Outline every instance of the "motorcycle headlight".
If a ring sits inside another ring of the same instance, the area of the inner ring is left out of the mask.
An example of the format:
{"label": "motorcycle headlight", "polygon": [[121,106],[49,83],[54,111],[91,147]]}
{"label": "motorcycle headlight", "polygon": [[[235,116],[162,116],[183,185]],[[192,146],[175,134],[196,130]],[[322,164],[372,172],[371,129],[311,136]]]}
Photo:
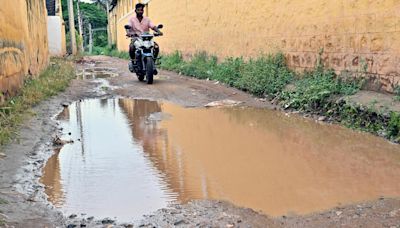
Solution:
{"label": "motorcycle headlight", "polygon": [[144,41],[143,44],[144,47],[147,48],[151,48],[153,46],[153,42],[151,41]]}
{"label": "motorcycle headlight", "polygon": [[139,39],[137,39],[134,43],[135,47],[138,48],[142,47],[143,45],[143,41]]}

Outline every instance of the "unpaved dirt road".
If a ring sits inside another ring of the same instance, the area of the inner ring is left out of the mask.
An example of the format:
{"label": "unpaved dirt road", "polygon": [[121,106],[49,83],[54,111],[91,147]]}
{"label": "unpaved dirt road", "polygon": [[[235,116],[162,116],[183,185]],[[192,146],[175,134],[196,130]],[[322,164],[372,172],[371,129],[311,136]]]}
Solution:
{"label": "unpaved dirt road", "polygon": [[187,107],[196,107],[203,106],[211,102],[228,99],[240,102],[246,106],[274,109],[275,107],[238,90],[226,87],[211,81],[202,81],[182,76],[169,72],[161,71],[153,85],[147,85],[138,81],[127,69],[127,61],[109,57],[99,56],[85,58],[77,64],[77,71],[80,76],[86,78],[92,73],[87,71],[82,75],[84,69],[96,67],[102,72],[97,75],[109,75],[116,76],[99,80],[85,80],[77,79],[72,82],[70,87],[63,93],[38,105],[34,110],[36,114],[22,126],[16,141],[1,149],[5,156],[0,157],[0,220],[6,220],[4,227],[176,227],[339,227],[400,227],[400,199],[377,199],[376,201],[334,208],[328,211],[302,216],[291,215],[275,218],[244,208],[237,207],[228,202],[224,202],[201,200],[172,208],[160,210],[143,220],[132,224],[118,224],[118,221],[106,220],[94,221],[84,215],[73,216],[63,215],[51,206],[46,200],[43,188],[38,180],[41,175],[41,169],[53,152],[53,148],[50,142],[59,132],[59,127],[54,118],[62,109],[62,104],[67,104],[81,99],[92,98],[109,98],[122,97],[169,101]]}

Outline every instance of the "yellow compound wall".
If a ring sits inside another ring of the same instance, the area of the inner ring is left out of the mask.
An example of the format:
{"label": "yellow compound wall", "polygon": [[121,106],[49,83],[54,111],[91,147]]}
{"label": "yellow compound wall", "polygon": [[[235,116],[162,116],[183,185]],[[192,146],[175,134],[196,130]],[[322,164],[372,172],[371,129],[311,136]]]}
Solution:
{"label": "yellow compound wall", "polygon": [[44,0],[12,0],[0,0],[0,84],[1,100],[5,97],[14,95],[21,86],[25,75],[37,75],[48,63],[47,17],[47,13]]}
{"label": "yellow compound wall", "polygon": [[[172,52],[178,49],[188,56],[197,51],[206,51],[219,57],[238,56],[253,57],[263,53],[274,53],[280,51],[285,52],[289,66],[298,70],[310,69],[315,66],[320,50],[323,49],[322,60],[326,67],[333,68],[338,72],[345,71],[353,72],[363,70],[365,65],[372,81],[381,83],[381,90],[392,91],[400,79],[400,0],[258,0],[248,1],[240,0],[152,0],[149,4],[148,14],[154,23],[163,23],[165,36],[158,39],[163,52]],[[119,0],[120,6],[120,14],[116,15],[117,21],[117,30],[115,42],[120,50],[126,50],[128,42],[124,39],[123,26],[129,11],[121,9],[137,1]]]}

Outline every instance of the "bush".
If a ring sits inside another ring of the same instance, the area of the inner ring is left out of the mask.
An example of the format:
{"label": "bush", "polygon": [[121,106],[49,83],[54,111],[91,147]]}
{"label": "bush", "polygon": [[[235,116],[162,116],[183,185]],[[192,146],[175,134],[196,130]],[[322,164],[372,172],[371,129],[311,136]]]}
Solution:
{"label": "bush", "polygon": [[387,130],[388,136],[391,140],[398,142],[400,141],[400,133],[399,135],[400,127],[400,114],[398,113],[392,112],[390,116],[390,120],[389,121]]}
{"label": "bush", "polygon": [[168,70],[174,71],[178,71],[181,68],[184,63],[182,56],[182,55],[179,51],[175,51],[174,53],[167,55],[162,56],[161,67],[162,68]]}
{"label": "bush", "polygon": [[286,85],[293,80],[294,76],[293,72],[288,69],[285,63],[285,59],[283,54],[274,55],[262,56],[256,59],[252,59],[247,63],[243,67],[242,75],[236,83],[234,83],[237,87],[241,89],[249,92],[258,96],[264,96],[266,95],[274,97],[278,95],[279,91],[280,93]]}
{"label": "bush", "polygon": [[179,71],[184,74],[190,76],[195,77],[201,79],[212,78],[215,69],[217,65],[217,57],[213,56],[209,56],[207,53],[203,52],[197,52],[192,58],[189,62],[185,62],[180,68]]}
{"label": "bush", "polygon": [[219,63],[215,69],[213,79],[216,80],[220,81],[230,86],[235,86],[242,76],[242,72],[245,65],[243,58],[228,58],[220,64]]}
{"label": "bush", "polygon": [[311,111],[319,109],[328,104],[329,99],[336,95],[351,95],[355,93],[360,89],[361,85],[358,81],[353,79],[352,81],[344,80],[339,77],[336,77],[335,73],[331,70],[327,70],[317,67],[314,71],[307,73],[300,79],[294,82],[294,90],[286,90],[281,93],[279,97],[283,101],[285,108],[291,108],[306,111]]}

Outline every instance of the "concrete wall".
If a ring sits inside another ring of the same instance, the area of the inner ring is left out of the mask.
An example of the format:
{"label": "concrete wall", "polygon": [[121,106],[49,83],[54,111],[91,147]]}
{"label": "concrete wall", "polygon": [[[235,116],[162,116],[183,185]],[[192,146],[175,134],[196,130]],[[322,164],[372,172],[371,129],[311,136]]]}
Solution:
{"label": "concrete wall", "polygon": [[[50,55],[55,56],[61,56],[65,54],[66,53],[65,42],[65,30],[63,25],[63,21],[60,16],[48,16],[47,21],[48,19],[48,30],[47,28],[48,33],[49,47],[49,51]],[[64,30],[64,35],[63,33]]]}
{"label": "concrete wall", "polygon": [[44,0],[0,0],[0,77],[0,90],[2,97],[14,95],[21,86],[25,75],[37,75],[48,63],[47,15]]}
{"label": "concrete wall", "polygon": [[[339,71],[358,71],[367,65],[370,78],[383,83],[381,88],[390,92],[400,79],[400,0],[268,0],[255,0],[251,1],[235,0],[221,0],[217,1],[207,0],[152,0],[149,4],[149,15],[154,23],[163,23],[165,36],[158,39],[163,52],[171,52],[175,50],[182,50],[186,55],[203,50],[221,57],[234,56],[256,56],[262,53],[284,52],[291,67],[298,70],[310,69],[315,66],[319,51],[323,48],[324,52],[322,58],[325,65]],[[122,33],[117,33],[117,45],[120,50],[126,50],[127,43],[122,38]],[[118,14],[118,30],[125,23],[124,19],[120,20],[124,15]],[[124,5],[123,0],[119,0],[122,9]]]}

